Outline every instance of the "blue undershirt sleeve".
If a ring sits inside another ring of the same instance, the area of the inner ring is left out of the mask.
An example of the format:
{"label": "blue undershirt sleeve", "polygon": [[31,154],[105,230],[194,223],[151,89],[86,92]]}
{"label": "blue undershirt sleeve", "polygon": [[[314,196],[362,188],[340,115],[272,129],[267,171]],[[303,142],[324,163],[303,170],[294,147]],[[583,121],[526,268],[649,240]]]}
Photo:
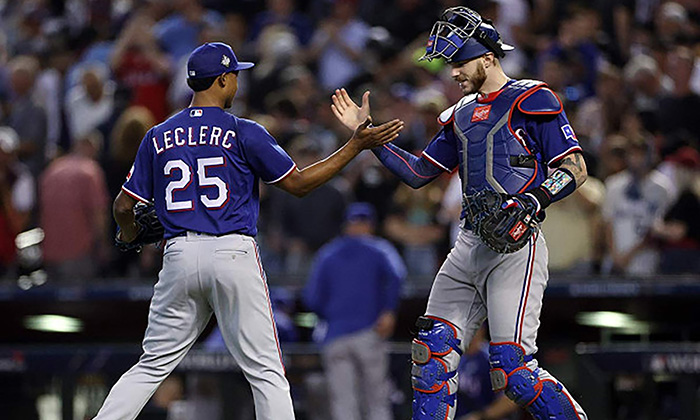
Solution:
{"label": "blue undershirt sleeve", "polygon": [[443,171],[423,156],[418,157],[390,143],[373,149],[372,151],[382,164],[405,183],[415,189],[419,188],[427,184],[439,176]]}

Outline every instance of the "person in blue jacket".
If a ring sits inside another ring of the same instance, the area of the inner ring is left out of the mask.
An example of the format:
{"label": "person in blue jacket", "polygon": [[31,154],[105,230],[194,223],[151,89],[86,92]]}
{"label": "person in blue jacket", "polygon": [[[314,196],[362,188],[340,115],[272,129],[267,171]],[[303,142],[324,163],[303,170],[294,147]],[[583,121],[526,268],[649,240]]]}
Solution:
{"label": "person in blue jacket", "polygon": [[387,241],[373,235],[376,218],[376,211],[369,203],[352,203],[346,210],[343,234],[320,249],[313,264],[309,280],[305,288],[303,298],[307,307],[315,312],[327,325],[327,331],[323,341],[322,359],[327,379],[333,420],[393,420],[390,401],[389,358],[386,341],[393,333],[400,289],[406,273],[404,264],[395,248]]}

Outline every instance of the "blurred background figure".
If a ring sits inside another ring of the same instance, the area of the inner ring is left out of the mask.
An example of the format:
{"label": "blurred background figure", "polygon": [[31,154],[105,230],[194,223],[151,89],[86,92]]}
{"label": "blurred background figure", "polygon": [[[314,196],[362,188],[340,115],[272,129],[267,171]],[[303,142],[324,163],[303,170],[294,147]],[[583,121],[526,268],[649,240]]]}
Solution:
{"label": "blurred background figure", "polygon": [[37,176],[41,171],[45,162],[45,152],[47,132],[47,117],[42,105],[35,100],[33,96],[36,78],[39,71],[39,62],[34,56],[18,56],[8,63],[12,99],[8,102],[9,108],[7,123],[19,134],[19,145],[17,151],[20,160],[27,164],[33,175]]}
{"label": "blurred background figure", "polygon": [[519,407],[502,392],[494,393],[491,385],[489,355],[488,349],[489,343],[486,334],[486,327],[482,326],[475,334],[462,357],[458,368],[459,380],[459,387],[457,393],[457,408],[455,420],[494,420],[513,419],[512,414],[520,411]]}
{"label": "blurred background figure", "polygon": [[663,241],[660,266],[660,272],[669,274],[700,273],[700,259],[696,258],[700,250],[700,188],[700,152],[685,145],[666,158],[659,169],[669,175],[674,187],[672,191],[673,203],[663,217],[653,228],[655,234]]}
{"label": "blurred background figure", "polygon": [[606,192],[602,210],[607,238],[607,272],[630,275],[651,275],[657,273],[659,261],[659,249],[652,230],[653,225],[661,219],[671,204],[671,181],[663,174],[655,169],[655,152],[652,145],[643,138],[630,139],[625,153],[626,169],[608,178],[605,183]]}
{"label": "blurred background figure", "polygon": [[304,291],[304,302],[326,324],[327,330],[323,340],[322,357],[330,398],[332,416],[333,420],[392,420],[390,396],[389,362],[386,341],[394,332],[396,313],[401,285],[405,276],[405,268],[395,249],[387,242],[373,235],[377,215],[370,204],[357,202],[349,205],[345,215],[343,235],[323,247],[316,258],[307,284]]}
{"label": "blurred background figure", "polygon": [[53,161],[42,174],[39,181],[40,201],[40,225],[45,233],[43,248],[44,258],[50,278],[57,280],[64,284],[83,284],[91,280],[100,273],[101,265],[105,262],[110,251],[107,230],[110,213],[108,204],[109,200],[104,172],[96,160],[102,144],[102,136],[94,131],[77,140],[69,154]]}
{"label": "blurred background figure", "polygon": [[29,226],[31,219],[31,214],[36,201],[35,181],[27,166],[18,160],[17,151],[19,147],[19,138],[16,132],[10,127],[0,127],[0,278],[10,275],[12,266],[15,261],[15,237]]}
{"label": "blurred background figure", "polygon": [[82,72],[81,83],[70,90],[67,94],[66,113],[71,139],[79,139],[84,137],[93,130],[97,130],[111,119],[114,113],[114,104],[115,84],[108,79],[108,69],[104,66],[93,65],[84,67]]}
{"label": "blurred background figure", "polygon": [[331,15],[318,23],[318,28],[310,43],[309,60],[318,60],[318,78],[321,85],[328,92],[345,85],[361,73],[364,65],[362,61],[363,55],[363,49],[369,37],[370,29],[369,25],[356,14],[358,0],[339,0],[333,3],[333,10]]}

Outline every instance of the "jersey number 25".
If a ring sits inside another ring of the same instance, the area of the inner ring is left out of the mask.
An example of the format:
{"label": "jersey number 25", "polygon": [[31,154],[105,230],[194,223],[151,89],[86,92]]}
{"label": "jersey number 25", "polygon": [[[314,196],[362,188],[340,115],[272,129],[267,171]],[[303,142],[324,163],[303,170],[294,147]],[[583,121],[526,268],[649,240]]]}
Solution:
{"label": "jersey number 25", "polygon": [[[225,205],[229,197],[229,190],[227,184],[219,177],[207,175],[207,168],[225,166],[224,156],[217,156],[219,157],[201,158],[197,159],[197,175],[199,187],[217,187],[217,193],[214,199],[205,194],[199,196],[200,200],[207,209],[218,209]],[[167,162],[164,167],[164,173],[167,178],[173,177],[173,171],[177,170],[181,173],[181,178],[176,180],[170,181],[166,187],[165,193],[166,210],[173,212],[194,210],[193,200],[186,200],[176,201],[173,196],[174,192],[186,190],[190,185],[192,181],[192,171],[189,165],[181,159],[175,159]]]}

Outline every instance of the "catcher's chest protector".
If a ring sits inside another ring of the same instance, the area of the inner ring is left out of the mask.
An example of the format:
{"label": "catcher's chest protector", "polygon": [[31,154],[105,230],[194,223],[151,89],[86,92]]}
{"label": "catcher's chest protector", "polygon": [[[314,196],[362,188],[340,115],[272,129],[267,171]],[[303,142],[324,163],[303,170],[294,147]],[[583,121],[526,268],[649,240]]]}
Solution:
{"label": "catcher's chest protector", "polygon": [[[501,193],[515,194],[537,185],[546,180],[547,168],[541,163],[535,142],[529,138],[525,128],[525,115],[517,111],[517,104],[530,94],[543,86],[543,82],[528,80],[512,81],[500,91],[494,99],[478,101],[474,99],[458,103],[454,109],[454,115],[450,116],[454,125],[455,132],[462,145],[462,153],[460,157],[460,167],[464,192],[468,196],[485,189],[491,189]],[[443,114],[441,119],[447,115]]]}

